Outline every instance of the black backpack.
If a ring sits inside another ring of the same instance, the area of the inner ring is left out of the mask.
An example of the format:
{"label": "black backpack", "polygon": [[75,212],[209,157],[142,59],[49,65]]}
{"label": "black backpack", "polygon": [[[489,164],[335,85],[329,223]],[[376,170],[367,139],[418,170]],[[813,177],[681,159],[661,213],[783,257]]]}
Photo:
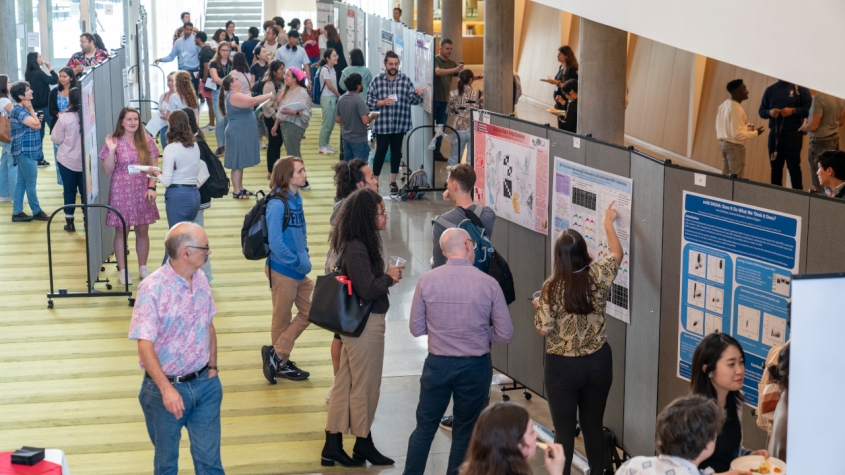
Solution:
{"label": "black backpack", "polygon": [[[487,274],[495,279],[499,284],[502,290],[507,306],[516,300],[514,285],[514,280],[508,264],[498,251],[492,248],[492,252],[489,256],[489,262]],[[464,209],[465,213],[472,223],[483,230],[484,226],[479,217],[469,209]]]}
{"label": "black backpack", "polygon": [[[624,462],[631,459],[630,454],[622,447],[613,431],[607,427],[603,427],[603,432],[605,437],[606,447],[604,469],[604,475],[614,475]],[[622,456],[618,455],[621,450]]]}
{"label": "black backpack", "polygon": [[201,153],[201,159],[206,165],[209,173],[209,177],[199,190],[202,196],[207,196],[211,198],[221,198],[229,194],[230,182],[220,161],[205,142],[198,142]]}
{"label": "black backpack", "polygon": [[[282,229],[283,233],[288,226],[290,219],[290,210],[287,202],[274,192],[266,195],[260,190],[256,192],[256,203],[253,207],[245,216],[241,232],[242,251],[246,259],[251,260],[259,260],[267,258],[270,254],[269,237],[266,219],[266,208],[269,201],[273,199],[279,199],[283,201],[285,210]],[[258,194],[263,195],[259,200]]]}
{"label": "black backpack", "polygon": [[251,94],[254,98],[263,94],[263,89],[265,82],[263,79],[258,79],[252,87],[251,90]]}

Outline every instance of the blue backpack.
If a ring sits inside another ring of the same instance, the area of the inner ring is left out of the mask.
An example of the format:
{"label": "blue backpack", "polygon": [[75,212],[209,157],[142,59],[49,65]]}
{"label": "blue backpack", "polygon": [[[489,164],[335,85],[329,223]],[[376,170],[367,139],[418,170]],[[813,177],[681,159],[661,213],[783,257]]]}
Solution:
{"label": "blue backpack", "polygon": [[[442,216],[437,216],[434,221],[447,229],[457,227],[465,230],[476,244],[475,254],[476,254],[474,265],[484,273],[488,273],[491,257],[495,251],[478,217],[483,209],[480,205],[475,204],[465,210],[468,217],[457,223],[451,222]],[[474,222],[470,217],[475,217],[478,222]]]}

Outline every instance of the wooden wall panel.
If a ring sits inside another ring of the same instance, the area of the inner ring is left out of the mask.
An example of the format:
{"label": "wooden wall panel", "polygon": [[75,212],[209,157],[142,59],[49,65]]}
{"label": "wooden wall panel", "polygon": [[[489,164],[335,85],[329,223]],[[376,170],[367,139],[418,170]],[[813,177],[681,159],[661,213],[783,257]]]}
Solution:
{"label": "wooden wall panel", "polygon": [[694,55],[670,46],[641,37],[632,35],[629,47],[629,60],[631,65],[628,72],[629,105],[626,111],[626,134],[679,154],[686,155],[687,151]]}
{"label": "wooden wall panel", "polygon": [[518,70],[524,95],[547,104],[551,107],[554,87],[550,84],[539,81],[544,78],[552,77],[556,74],[559,64],[556,59],[561,33],[561,11],[535,2],[526,2],[523,20],[523,36]]}

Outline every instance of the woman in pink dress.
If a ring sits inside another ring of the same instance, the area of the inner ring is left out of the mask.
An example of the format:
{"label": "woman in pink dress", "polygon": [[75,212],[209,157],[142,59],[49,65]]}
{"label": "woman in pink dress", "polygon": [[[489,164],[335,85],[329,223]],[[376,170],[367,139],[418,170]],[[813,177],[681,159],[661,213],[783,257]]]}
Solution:
{"label": "woman in pink dress", "polygon": [[[156,203],[156,179],[147,177],[146,173],[129,174],[129,165],[138,165],[144,167],[157,167],[160,154],[153,138],[147,135],[141,124],[139,112],[131,107],[124,107],[121,112],[114,133],[105,137],[106,144],[98,155],[103,161],[104,171],[112,177],[109,194],[109,205],[118,210],[124,219],[127,227],[134,227],[136,242],[136,251],[139,263],[139,274],[142,280],[148,275],[147,262],[150,245],[148,230],[149,226],[160,218]],[[127,271],[124,253],[124,236],[121,220],[114,212],[108,211],[107,225],[117,228],[114,240],[114,249],[119,271],[119,279],[120,284],[132,283]]]}

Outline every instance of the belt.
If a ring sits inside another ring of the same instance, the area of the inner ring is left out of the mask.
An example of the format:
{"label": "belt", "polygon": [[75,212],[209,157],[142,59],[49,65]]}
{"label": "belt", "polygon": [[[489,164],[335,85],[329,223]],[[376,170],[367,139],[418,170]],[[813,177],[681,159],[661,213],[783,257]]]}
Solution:
{"label": "belt", "polygon": [[[193,380],[197,378],[201,374],[205,372],[208,368],[208,363],[202,368],[195,372],[180,376],[165,376],[170,382],[176,384]],[[145,372],[145,378],[151,378],[148,373]]]}
{"label": "belt", "polygon": [[167,187],[168,189],[173,188],[197,188],[197,185],[193,184],[172,184]]}

